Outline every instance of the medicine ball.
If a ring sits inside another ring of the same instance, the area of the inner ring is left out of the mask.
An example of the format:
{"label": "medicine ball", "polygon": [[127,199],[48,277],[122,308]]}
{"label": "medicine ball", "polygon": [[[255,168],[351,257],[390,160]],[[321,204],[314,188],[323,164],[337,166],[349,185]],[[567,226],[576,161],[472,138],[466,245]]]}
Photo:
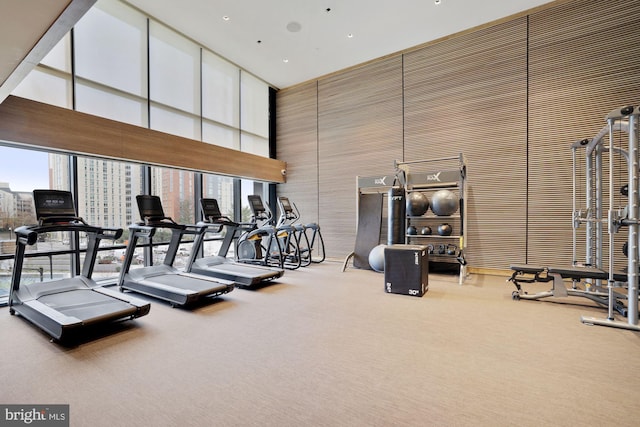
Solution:
{"label": "medicine ball", "polygon": [[628,196],[628,184],[626,184],[622,186],[620,190],[621,195],[626,196]]}
{"label": "medicine ball", "polygon": [[417,235],[417,228],[414,226],[412,225],[407,228],[407,234],[410,235]]}
{"label": "medicine ball", "polygon": [[432,234],[432,230],[431,227],[427,226],[423,226],[425,227],[422,227],[420,233],[423,235],[430,235]]}
{"label": "medicine ball", "polygon": [[431,204],[431,208],[434,214],[438,216],[446,216],[454,214],[458,208],[459,201],[455,193],[445,189],[441,189],[443,190],[439,190],[432,195]]}
{"label": "medicine ball", "polygon": [[373,270],[379,272],[384,272],[384,250],[386,246],[385,244],[381,244],[376,246],[370,251],[368,259],[370,265]]}
{"label": "medicine ball", "polygon": [[442,223],[444,224],[440,224],[437,229],[438,234],[442,236],[450,236],[452,233],[452,227],[447,223]]}
{"label": "medicine ball", "polygon": [[413,191],[415,192],[410,192],[406,200],[406,214],[409,216],[420,216],[425,214],[429,208],[430,203],[428,197],[424,194],[418,191]]}

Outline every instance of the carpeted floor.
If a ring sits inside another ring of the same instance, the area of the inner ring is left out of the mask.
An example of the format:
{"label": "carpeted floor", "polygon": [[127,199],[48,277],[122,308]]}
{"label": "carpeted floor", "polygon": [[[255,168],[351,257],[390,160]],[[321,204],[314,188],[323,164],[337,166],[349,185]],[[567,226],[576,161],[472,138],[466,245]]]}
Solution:
{"label": "carpeted floor", "polygon": [[383,274],[354,269],[341,273],[341,263],[329,262],[286,273],[278,283],[255,290],[238,289],[215,301],[190,310],[173,308],[154,300],[150,315],[112,327],[110,331],[70,349],[48,341],[48,337],[22,319],[9,315],[6,308],[0,309],[0,404],[69,404],[71,426],[571,426],[636,426],[640,421],[640,332],[582,325],[580,315],[606,316],[606,311],[583,299],[570,299],[560,302],[512,301],[513,286],[502,277],[472,275],[463,286],[457,284],[457,276],[431,275],[429,292],[421,298],[383,293]]}

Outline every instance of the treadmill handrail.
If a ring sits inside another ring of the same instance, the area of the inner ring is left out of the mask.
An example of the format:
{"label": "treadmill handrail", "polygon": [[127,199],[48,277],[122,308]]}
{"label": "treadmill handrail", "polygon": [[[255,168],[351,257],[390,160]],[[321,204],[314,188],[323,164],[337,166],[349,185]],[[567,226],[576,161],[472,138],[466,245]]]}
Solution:
{"label": "treadmill handrail", "polygon": [[22,226],[15,229],[14,232],[16,235],[16,243],[24,245],[32,245],[36,243],[37,239],[38,233],[28,226]]}
{"label": "treadmill handrail", "polygon": [[105,228],[93,226],[83,223],[55,223],[57,224],[35,225],[27,225],[19,227],[14,230],[16,234],[19,243],[30,245],[35,244],[38,234],[42,234],[50,232],[65,231],[93,233],[97,235],[102,239],[116,240],[122,236],[123,232],[123,228]]}
{"label": "treadmill handrail", "polygon": [[143,225],[162,228],[162,227],[169,228],[175,228],[177,229],[184,228],[184,226],[175,222],[172,218],[168,217],[144,217],[142,222],[137,225]]}
{"label": "treadmill handrail", "polygon": [[141,224],[135,223],[129,225],[129,229],[137,231],[138,233],[142,235],[146,238],[155,236],[154,235],[156,230],[156,227]]}

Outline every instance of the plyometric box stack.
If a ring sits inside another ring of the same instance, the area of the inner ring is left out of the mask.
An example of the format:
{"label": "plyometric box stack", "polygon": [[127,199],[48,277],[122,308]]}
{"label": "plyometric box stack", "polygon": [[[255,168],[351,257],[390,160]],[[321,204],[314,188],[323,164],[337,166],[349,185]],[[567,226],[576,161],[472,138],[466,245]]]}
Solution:
{"label": "plyometric box stack", "polygon": [[427,246],[423,245],[398,244],[385,247],[384,252],[384,260],[385,292],[392,293],[422,297],[428,290],[428,273],[429,263]]}

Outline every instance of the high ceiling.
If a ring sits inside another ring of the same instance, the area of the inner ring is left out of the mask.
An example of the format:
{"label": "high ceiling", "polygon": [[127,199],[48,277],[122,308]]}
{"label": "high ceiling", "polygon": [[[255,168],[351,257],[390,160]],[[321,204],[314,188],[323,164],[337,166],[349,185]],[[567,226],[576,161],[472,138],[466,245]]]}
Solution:
{"label": "high ceiling", "polygon": [[471,28],[553,2],[548,0],[274,0],[161,0],[125,0],[127,2],[278,88],[288,87],[390,54],[398,52]]}

